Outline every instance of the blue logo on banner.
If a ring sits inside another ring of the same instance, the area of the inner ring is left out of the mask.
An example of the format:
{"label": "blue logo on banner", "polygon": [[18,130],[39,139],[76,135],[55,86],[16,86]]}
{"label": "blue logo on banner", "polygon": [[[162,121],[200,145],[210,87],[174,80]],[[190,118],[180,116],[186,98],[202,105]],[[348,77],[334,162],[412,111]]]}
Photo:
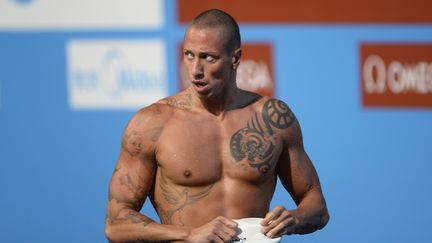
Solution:
{"label": "blue logo on banner", "polygon": [[35,0],[12,0],[15,2],[19,4],[28,4],[34,1]]}

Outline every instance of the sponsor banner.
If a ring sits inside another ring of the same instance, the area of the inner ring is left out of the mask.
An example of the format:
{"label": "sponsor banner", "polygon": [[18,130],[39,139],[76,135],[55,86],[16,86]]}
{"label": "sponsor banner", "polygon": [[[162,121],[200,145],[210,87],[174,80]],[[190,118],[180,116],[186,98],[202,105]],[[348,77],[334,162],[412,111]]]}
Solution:
{"label": "sponsor banner", "polygon": [[235,19],[241,23],[377,23],[381,24],[394,23],[409,23],[413,24],[424,23],[428,24],[432,23],[432,1],[428,0],[359,0],[355,1],[337,0],[328,0],[324,1],[318,0],[303,1],[285,0],[274,0],[270,1],[254,0],[238,0],[234,1],[228,0],[177,0],[178,12],[178,19],[180,23],[188,23],[199,13],[207,9],[216,8],[224,10],[231,14]]}
{"label": "sponsor banner", "polygon": [[[272,58],[272,46],[268,43],[242,43],[242,55],[239,67],[237,73],[237,84],[239,88],[258,93],[262,95],[272,97],[274,94],[274,85]],[[190,85],[190,79],[183,63],[183,45],[179,45],[181,59],[180,64],[180,82],[179,86],[182,91]]]}
{"label": "sponsor banner", "polygon": [[52,30],[75,29],[111,29],[115,28],[144,29],[158,29],[162,27],[164,19],[163,8],[163,1],[157,0],[86,0],[4,0],[0,2],[0,30]]}
{"label": "sponsor banner", "polygon": [[67,45],[68,83],[69,99],[69,103],[72,109],[78,110],[95,109],[121,109],[134,110],[150,104],[168,95],[167,69],[166,64],[165,43],[160,39],[109,40],[99,39],[90,40],[86,39],[78,39],[70,41]]}
{"label": "sponsor banner", "polygon": [[428,44],[396,44],[392,43],[370,44],[365,43],[360,46],[360,74],[362,98],[363,105],[367,107],[379,106],[394,107],[432,107],[432,43]]}

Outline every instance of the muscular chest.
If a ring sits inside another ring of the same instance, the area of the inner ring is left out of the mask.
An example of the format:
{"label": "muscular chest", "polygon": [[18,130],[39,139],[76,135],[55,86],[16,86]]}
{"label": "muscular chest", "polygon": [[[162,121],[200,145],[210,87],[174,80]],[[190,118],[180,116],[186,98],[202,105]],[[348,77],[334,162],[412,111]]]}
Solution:
{"label": "muscular chest", "polygon": [[266,130],[266,125],[252,112],[246,111],[228,114],[223,121],[199,116],[182,116],[178,117],[164,128],[164,131],[158,142],[157,160],[165,175],[178,185],[204,185],[211,184],[224,178],[246,181],[253,183],[258,183],[273,176],[274,170],[282,149],[283,144],[279,135],[271,131]]}
{"label": "muscular chest", "polygon": [[215,180],[220,176],[223,162],[225,160],[222,154],[223,150],[221,146],[225,140],[221,134],[211,129],[206,125],[200,125],[193,121],[188,121],[178,120],[174,126],[167,126],[158,143],[157,158],[159,165],[164,171],[166,175],[180,182],[193,181],[194,184],[205,184],[209,181]]}

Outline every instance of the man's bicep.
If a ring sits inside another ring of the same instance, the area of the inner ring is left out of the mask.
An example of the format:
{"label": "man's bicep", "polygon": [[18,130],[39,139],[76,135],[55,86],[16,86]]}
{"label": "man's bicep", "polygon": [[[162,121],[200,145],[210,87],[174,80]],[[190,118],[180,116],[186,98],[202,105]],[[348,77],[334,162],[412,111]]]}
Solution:
{"label": "man's bicep", "polygon": [[281,181],[284,186],[291,194],[296,202],[299,203],[304,196],[311,190],[319,186],[319,180],[317,174],[313,165],[303,146],[303,143],[300,125],[296,121],[290,129],[287,135],[285,147],[278,165],[278,171]]}
{"label": "man's bicep", "polygon": [[155,153],[155,143],[162,130],[161,125],[156,125],[151,120],[152,114],[144,110],[140,110],[130,121],[122,137],[120,156],[115,169],[113,173],[110,185],[109,198],[109,203],[113,202],[136,210],[140,209],[152,187],[153,179],[156,170]]}
{"label": "man's bicep", "polygon": [[120,158],[113,173],[110,184],[109,195],[109,203],[121,204],[122,205],[134,209],[138,211],[144,202],[152,186],[155,169],[155,167],[151,161],[144,161],[141,159],[135,158],[128,156],[120,156]]}

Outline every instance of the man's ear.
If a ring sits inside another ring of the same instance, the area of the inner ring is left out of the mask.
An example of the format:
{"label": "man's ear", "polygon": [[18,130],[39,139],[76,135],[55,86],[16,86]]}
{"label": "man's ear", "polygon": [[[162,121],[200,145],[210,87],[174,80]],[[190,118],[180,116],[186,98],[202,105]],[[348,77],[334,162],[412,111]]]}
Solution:
{"label": "man's ear", "polygon": [[240,63],[240,60],[242,52],[241,48],[238,48],[235,50],[234,51],[232,59],[233,69],[237,69]]}

